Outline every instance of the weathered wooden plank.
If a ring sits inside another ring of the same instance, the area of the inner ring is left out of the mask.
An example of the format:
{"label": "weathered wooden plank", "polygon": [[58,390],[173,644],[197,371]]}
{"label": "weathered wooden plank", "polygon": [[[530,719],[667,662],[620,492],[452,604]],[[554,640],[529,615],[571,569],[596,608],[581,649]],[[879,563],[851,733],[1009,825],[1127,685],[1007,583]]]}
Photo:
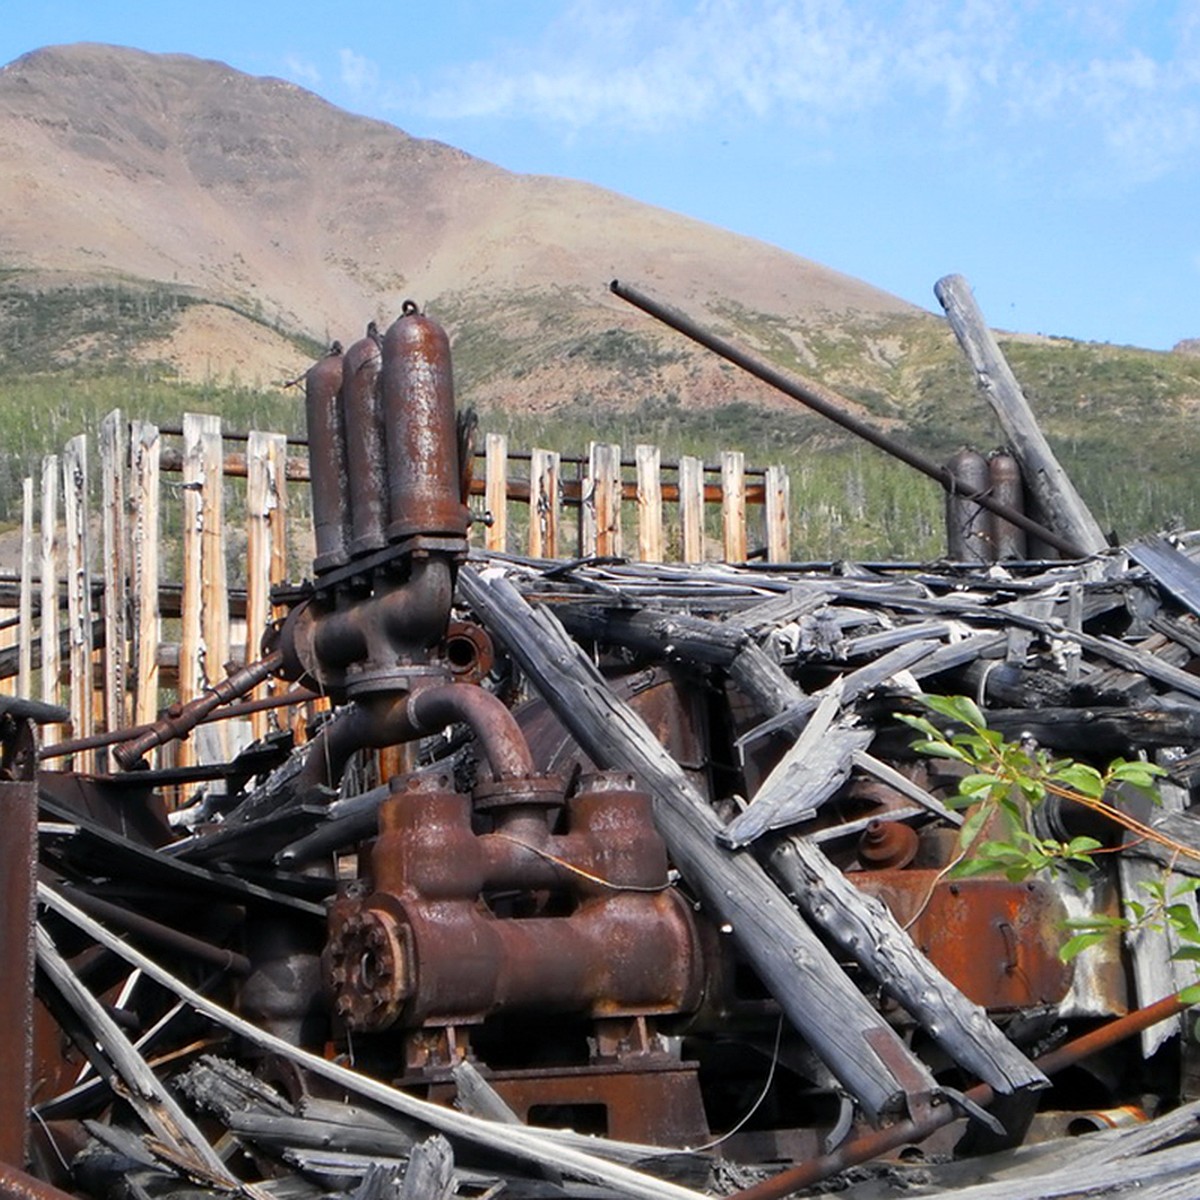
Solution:
{"label": "weathered wooden plank", "polygon": [[683,558],[684,563],[699,563],[704,561],[704,469],[702,460],[692,456],[681,456],[679,463],[679,510]]}
{"label": "weathered wooden plank", "polygon": [[791,557],[790,498],[790,479],[786,468],[780,465],[767,466],[765,480],[764,513],[768,562],[777,563],[789,562]]}
{"label": "weathered wooden plank", "polygon": [[1034,497],[1043,518],[1051,528],[1090,554],[1102,553],[1109,545],[1100,527],[1057,460],[994,337],[983,318],[965,278],[952,274],[937,281],[934,291],[963,350],[975,371],[979,385],[1001,424],[1021,468],[1027,491]]}
{"label": "weathered wooden plank", "polygon": [[117,409],[107,413],[100,426],[100,447],[102,486],[102,530],[105,639],[104,660],[104,708],[106,729],[124,728],[129,722],[127,649],[129,600],[128,539],[126,504],[126,471],[129,454],[128,430],[121,411]]}
{"label": "weathered wooden plank", "polygon": [[507,479],[508,449],[507,438],[504,434],[488,433],[485,440],[485,506],[490,517],[485,536],[485,546],[488,550],[505,552],[507,548],[508,516],[507,505]]}
{"label": "weathered wooden plank", "polygon": [[159,613],[159,561],[160,516],[159,469],[160,437],[158,428],[149,422],[135,421],[131,427],[131,491],[134,517],[131,532],[134,620],[134,723],[150,723],[157,718],[159,673],[158,650],[161,640],[161,623]]}
{"label": "weathered wooden plank", "polygon": [[[246,496],[247,554],[246,641],[244,661],[249,662],[259,657],[261,639],[273,616],[270,595],[271,585],[286,580],[286,485],[281,467],[286,451],[285,435],[251,431],[247,445],[247,489]],[[265,737],[277,718],[265,710],[251,715],[251,725],[256,740]],[[278,685],[273,680],[257,685],[250,696],[260,698],[272,693]]]}
{"label": "weathered wooden plank", "polygon": [[17,686],[17,695],[32,699],[33,591],[35,550],[34,541],[34,480],[27,476],[22,483],[22,510],[19,602],[18,607],[18,632],[19,644]]}
{"label": "weathered wooden plank", "polygon": [[[61,663],[59,622],[57,501],[61,485],[58,456],[45,456],[42,463],[40,573],[40,641],[42,654],[41,675],[41,698],[45,703],[57,705],[61,697],[60,680]],[[47,742],[58,740],[61,736],[60,726],[47,726],[42,732]]]}
{"label": "weathered wooden plank", "polygon": [[1200,565],[1174,547],[1161,536],[1148,536],[1134,542],[1125,548],[1131,559],[1148,571],[1160,585],[1194,613],[1200,615]]}
{"label": "weathered wooden plank", "polygon": [[715,814],[635,712],[611,692],[603,678],[548,610],[533,611],[507,579],[486,579],[468,570],[460,574],[460,588],[478,615],[505,644],[546,701],[591,758],[600,766],[635,770],[655,798],[655,820],[679,869],[713,914],[729,923],[744,952],[791,1020],[821,1058],[871,1115],[891,1109],[906,1090],[902,1079],[919,1080],[919,1088],[933,1090],[933,1080],[861,996],[749,851],[721,849],[716,840],[722,827]]}
{"label": "weathered wooden plank", "polygon": [[528,552],[531,558],[554,558],[558,556],[561,512],[560,483],[561,455],[557,452],[536,448],[531,452],[530,471],[530,511]]}
{"label": "weathered wooden plank", "polygon": [[623,547],[621,508],[622,499],[620,446],[612,443],[592,443],[590,450],[591,489],[595,527],[595,544],[594,553],[602,557],[613,557],[621,555]]}
{"label": "weathered wooden plank", "polygon": [[637,476],[638,557],[643,562],[661,562],[664,558],[662,493],[661,480],[661,455],[658,446],[638,444],[635,449]]}
{"label": "weathered wooden plank", "polygon": [[445,1200],[455,1192],[454,1167],[454,1156],[449,1142],[441,1135],[435,1135],[413,1146],[405,1174],[398,1191],[381,1192],[381,1200],[437,1200]]}
{"label": "weathered wooden plank", "polygon": [[92,702],[93,698],[90,551],[88,528],[87,442],[86,435],[78,435],[67,443],[62,456],[63,481],[65,502],[65,531],[70,642],[69,666],[70,686],[69,707],[73,736],[89,737],[94,729]]}
{"label": "weathered wooden plank", "polygon": [[726,562],[737,563],[745,562],[747,555],[745,482],[744,452],[735,450],[721,451],[722,506],[723,554]]}

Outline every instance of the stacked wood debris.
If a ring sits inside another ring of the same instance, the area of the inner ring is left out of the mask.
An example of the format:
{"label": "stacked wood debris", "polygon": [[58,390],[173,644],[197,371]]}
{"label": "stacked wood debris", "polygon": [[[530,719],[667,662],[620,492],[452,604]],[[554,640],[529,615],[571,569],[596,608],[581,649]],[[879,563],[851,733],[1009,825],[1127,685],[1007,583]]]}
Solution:
{"label": "stacked wood debris", "polygon": [[[136,1196],[415,1197],[777,1196],[859,1159],[845,1153],[880,1127],[900,1130],[893,1149],[916,1143],[948,1116],[999,1144],[1021,1142],[1048,1079],[1047,1053],[1100,1016],[1095,982],[1077,982],[1067,1002],[996,1017],[945,979],[885,904],[854,887],[853,848],[871,820],[852,799],[863,786],[887,792],[886,822],[958,837],[953,780],[920,761],[896,712],[920,712],[920,692],[973,696],[993,729],[1090,763],[1143,755],[1167,768],[1162,807],[1145,818],[1152,834],[1113,845],[1120,869],[1105,876],[1130,894],[1139,878],[1200,873],[1200,822],[1189,801],[1200,771],[1200,542],[1154,538],[1080,562],[988,567],[827,564],[795,569],[476,559],[459,573],[460,612],[480,622],[502,649],[489,685],[508,698],[538,697],[570,735],[572,760],[631,771],[648,791],[679,882],[707,919],[732,934],[779,1023],[820,1061],[800,1071],[846,1101],[846,1117],[783,1184],[737,1166],[718,1127],[715,1148],[650,1147],[521,1124],[468,1059],[455,1068],[456,1109],[430,1102],[356,1067],[354,1043],[319,1054],[280,1032],[314,1014],[282,1011],[301,981],[265,978],[261,946],[246,944],[246,911],[283,943],[270,968],[285,973],[307,959],[288,951],[319,936],[338,875],[309,869],[370,839],[384,788],[330,797],[291,789],[302,755],[254,746],[224,795],[202,793],[170,823],[137,771],[81,787],[73,776],[40,775],[39,998],[76,1050],[56,1078],[38,1081],[32,1130],[37,1174],[79,1194]],[[1154,1071],[1130,1072],[1141,1092],[1107,1075],[1088,1111],[1155,1098],[1135,1128],[1016,1151],[962,1169],[891,1166],[842,1179],[852,1195],[994,1196],[1187,1196],[1199,1149],[1192,1081],[1178,1004],[1136,1044]],[[738,760],[701,766],[671,757],[630,701],[657,671],[697,694],[721,698],[733,715],[722,746]],[[1133,981],[1117,1008],[1134,1011],[1177,993],[1195,974],[1153,938],[1127,944]],[[456,736],[426,739],[421,761],[464,763],[471,749]],[[979,1087],[1001,1100],[992,1117],[981,1107]]]}

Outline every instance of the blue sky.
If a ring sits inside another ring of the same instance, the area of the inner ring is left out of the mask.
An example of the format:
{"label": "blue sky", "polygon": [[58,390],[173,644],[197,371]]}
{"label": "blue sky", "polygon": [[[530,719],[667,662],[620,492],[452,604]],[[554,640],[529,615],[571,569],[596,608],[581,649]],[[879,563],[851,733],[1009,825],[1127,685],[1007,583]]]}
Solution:
{"label": "blue sky", "polygon": [[352,111],[384,119],[417,136],[437,138],[512,170],[579,178],[776,244],[934,309],[933,281],[950,271],[967,275],[990,322],[997,327],[1165,349],[1184,337],[1200,337],[1200,2],[981,0],[867,3],[863,0],[444,0],[422,5],[383,0],[359,8],[259,0],[181,4],[173,0],[1,0],[0,63],[45,44],[88,40],[216,58],[247,72],[285,77]]}

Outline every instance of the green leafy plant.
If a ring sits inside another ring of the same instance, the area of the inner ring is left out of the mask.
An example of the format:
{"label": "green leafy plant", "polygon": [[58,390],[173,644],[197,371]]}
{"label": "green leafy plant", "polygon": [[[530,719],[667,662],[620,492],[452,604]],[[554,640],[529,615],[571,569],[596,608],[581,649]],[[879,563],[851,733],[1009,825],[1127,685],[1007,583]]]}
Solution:
{"label": "green leafy plant", "polygon": [[[945,732],[924,716],[895,714],[921,735],[912,747],[925,755],[964,763],[971,771],[961,779],[950,806],[970,809],[959,834],[959,854],[946,873],[961,877],[998,871],[1016,883],[1042,870],[1059,874],[1083,888],[1103,844],[1095,837],[1079,836],[1063,841],[1037,835],[1032,826],[1032,813],[1052,795],[1098,812],[1140,836],[1163,843],[1182,854],[1192,854],[1105,800],[1106,792],[1122,783],[1145,790],[1157,804],[1156,781],[1166,773],[1153,763],[1117,758],[1103,771],[1071,759],[1057,759],[1030,741],[1010,741],[988,726],[982,711],[968,697],[922,696],[926,708],[963,729]],[[1070,934],[1058,952],[1065,962],[1115,933],[1171,933],[1180,944],[1172,957],[1200,964],[1200,925],[1188,898],[1200,888],[1200,878],[1172,881],[1167,871],[1161,879],[1141,882],[1139,899],[1126,899],[1124,916],[1096,915],[1064,922]],[[1200,1003],[1199,982],[1179,993],[1185,1003]]]}

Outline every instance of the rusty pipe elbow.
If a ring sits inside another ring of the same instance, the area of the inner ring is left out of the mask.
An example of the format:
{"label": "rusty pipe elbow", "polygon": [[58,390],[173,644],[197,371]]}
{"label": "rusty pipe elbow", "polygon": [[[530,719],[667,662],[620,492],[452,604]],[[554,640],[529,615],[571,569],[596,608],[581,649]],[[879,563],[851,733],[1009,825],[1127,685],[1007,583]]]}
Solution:
{"label": "rusty pipe elbow", "polygon": [[419,736],[434,733],[457,721],[468,725],[476,736],[496,780],[527,778],[535,773],[533,758],[524,734],[508,707],[493,694],[477,686],[449,684],[427,687],[414,692],[408,702],[408,710],[413,727]]}

